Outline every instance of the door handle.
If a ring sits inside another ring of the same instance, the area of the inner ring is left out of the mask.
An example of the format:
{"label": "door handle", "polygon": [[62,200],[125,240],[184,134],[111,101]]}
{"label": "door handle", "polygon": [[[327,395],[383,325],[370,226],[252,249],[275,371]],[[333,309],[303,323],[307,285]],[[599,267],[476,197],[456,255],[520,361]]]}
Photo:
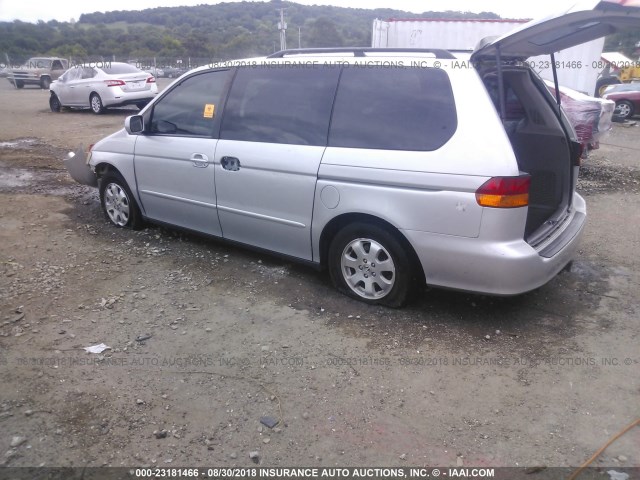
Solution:
{"label": "door handle", "polygon": [[221,162],[220,162],[223,169],[231,171],[238,171],[240,168],[240,163],[239,159],[235,157],[225,156],[221,158]]}
{"label": "door handle", "polygon": [[193,153],[190,158],[194,167],[203,168],[204,168],[208,167],[209,163],[208,158],[206,155],[199,153]]}

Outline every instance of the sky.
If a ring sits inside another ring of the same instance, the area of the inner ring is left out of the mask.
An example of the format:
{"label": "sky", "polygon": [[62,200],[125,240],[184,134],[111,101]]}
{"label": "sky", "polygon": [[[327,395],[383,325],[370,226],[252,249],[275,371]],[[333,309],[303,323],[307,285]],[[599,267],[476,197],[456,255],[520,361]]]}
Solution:
{"label": "sky", "polygon": [[[298,0],[294,3],[331,5],[358,8],[391,8],[414,12],[455,10],[476,12],[491,11],[505,18],[534,18],[543,17],[574,5],[575,0],[538,0],[525,2],[514,0],[347,0],[340,1],[332,0]],[[0,21],[21,20],[27,22],[46,21],[54,19],[60,21],[77,20],[82,13],[91,13],[97,11],[132,10],[142,10],[147,8],[220,3],[215,1],[197,0],[110,0],[106,2],[91,2],[75,0],[52,1],[32,0],[0,0]]]}

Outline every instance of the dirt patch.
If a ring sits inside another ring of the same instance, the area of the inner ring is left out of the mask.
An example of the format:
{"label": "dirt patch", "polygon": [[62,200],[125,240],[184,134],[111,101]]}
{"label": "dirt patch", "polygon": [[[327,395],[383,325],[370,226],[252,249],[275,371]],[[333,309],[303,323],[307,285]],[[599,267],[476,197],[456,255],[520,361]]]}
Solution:
{"label": "dirt patch", "polygon": [[637,166],[631,166],[615,164],[606,159],[594,155],[584,163],[580,170],[580,176],[578,182],[578,191],[582,194],[588,196],[601,193],[620,192],[632,194],[636,194],[640,192],[640,168]]}

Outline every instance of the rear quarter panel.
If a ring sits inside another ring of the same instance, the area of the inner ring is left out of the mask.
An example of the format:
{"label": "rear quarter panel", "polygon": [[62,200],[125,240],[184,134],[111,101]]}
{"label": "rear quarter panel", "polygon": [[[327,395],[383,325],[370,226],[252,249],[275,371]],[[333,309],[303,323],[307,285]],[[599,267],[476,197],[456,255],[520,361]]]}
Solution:
{"label": "rear quarter panel", "polygon": [[448,70],[455,98],[458,123],[456,131],[446,144],[434,151],[390,151],[328,147],[324,155],[319,170],[314,206],[312,238],[315,259],[320,259],[319,240],[325,226],[335,217],[349,213],[362,213],[383,219],[398,229],[433,233],[445,236],[478,237],[484,210],[475,201],[475,190],[492,176],[514,176],[520,173],[508,138],[486,89],[474,69],[459,67]]}

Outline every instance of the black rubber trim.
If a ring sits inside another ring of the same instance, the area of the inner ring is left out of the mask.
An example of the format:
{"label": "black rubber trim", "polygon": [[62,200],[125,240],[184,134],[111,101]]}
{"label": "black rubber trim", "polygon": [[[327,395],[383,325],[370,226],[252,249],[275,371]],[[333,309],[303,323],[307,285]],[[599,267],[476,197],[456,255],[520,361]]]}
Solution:
{"label": "black rubber trim", "polygon": [[551,258],[563,249],[568,242],[579,233],[584,224],[587,216],[581,212],[576,212],[569,226],[551,243],[539,252],[539,255],[545,258]]}

